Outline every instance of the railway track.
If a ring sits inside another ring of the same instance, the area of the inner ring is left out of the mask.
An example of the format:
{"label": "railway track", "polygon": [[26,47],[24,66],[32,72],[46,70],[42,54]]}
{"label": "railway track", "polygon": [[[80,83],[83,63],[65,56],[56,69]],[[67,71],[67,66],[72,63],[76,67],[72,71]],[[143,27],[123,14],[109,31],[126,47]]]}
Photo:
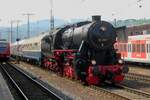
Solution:
{"label": "railway track", "polygon": [[[139,96],[143,97],[150,100],[150,93],[149,93],[139,90],[132,88],[122,85],[118,84],[120,85],[116,85],[116,87],[117,87],[124,90],[133,94],[135,94]],[[144,98],[144,100],[145,100],[145,99]]]}
{"label": "railway track", "polygon": [[35,79],[28,75],[27,74],[16,67],[11,65],[11,64],[6,63],[4,64],[0,64],[0,66],[5,74],[11,81],[13,85],[14,85],[16,89],[19,93],[22,100],[63,100],[63,98],[62,98],[55,93],[50,90],[37,81]]}
{"label": "railway track", "polygon": [[99,93],[99,91],[105,94],[106,95],[112,96],[114,98],[112,99],[119,100],[131,100],[129,98],[118,94],[113,92],[108,89],[105,88],[92,85],[93,86],[89,86],[92,88],[98,91]]}
{"label": "railway track", "polygon": [[[116,84],[115,85],[105,82],[107,83],[102,84],[102,86],[93,86],[95,85],[88,86],[91,88],[98,91],[99,92],[100,92],[106,95],[111,96],[114,98],[112,99],[119,100],[150,100],[150,93],[149,93],[139,90],[129,87],[125,86],[126,85]],[[80,84],[82,83],[80,81],[72,80],[73,81]]]}
{"label": "railway track", "polygon": [[106,93],[104,94],[113,95],[111,96],[117,100],[150,100],[150,94],[145,92],[141,91],[131,88],[121,85],[109,85],[111,84],[107,85],[109,84],[102,86],[101,87],[95,86],[90,86],[93,88],[97,90]]}
{"label": "railway track", "polygon": [[135,80],[139,81],[138,80],[143,82],[150,83],[150,76],[143,75],[139,74],[131,73],[129,73],[125,75],[125,79],[130,79]]}
{"label": "railway track", "polygon": [[[122,85],[114,85],[116,86],[112,85],[114,86],[110,85],[106,86],[107,85],[99,87],[95,86],[90,86],[90,88],[92,88],[104,94],[112,97],[116,100],[130,100],[134,99],[143,100],[150,100],[150,94],[146,92],[140,91],[136,89],[130,88],[126,86]],[[74,81],[78,83],[78,81],[72,80]]]}

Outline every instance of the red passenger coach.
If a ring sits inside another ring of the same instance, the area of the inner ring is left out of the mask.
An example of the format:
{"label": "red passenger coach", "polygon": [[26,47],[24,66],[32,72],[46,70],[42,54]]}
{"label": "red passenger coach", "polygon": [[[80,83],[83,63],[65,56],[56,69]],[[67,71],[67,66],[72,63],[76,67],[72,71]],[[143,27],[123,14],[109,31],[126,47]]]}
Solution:
{"label": "red passenger coach", "polygon": [[7,61],[9,59],[10,55],[10,46],[9,42],[8,42],[5,40],[0,40],[0,61]]}
{"label": "red passenger coach", "polygon": [[128,38],[128,42],[126,43],[119,43],[118,41],[118,49],[121,54],[121,56],[125,61],[132,62],[145,63],[150,64],[150,35],[148,34],[143,34],[145,35],[141,35],[129,36]]}

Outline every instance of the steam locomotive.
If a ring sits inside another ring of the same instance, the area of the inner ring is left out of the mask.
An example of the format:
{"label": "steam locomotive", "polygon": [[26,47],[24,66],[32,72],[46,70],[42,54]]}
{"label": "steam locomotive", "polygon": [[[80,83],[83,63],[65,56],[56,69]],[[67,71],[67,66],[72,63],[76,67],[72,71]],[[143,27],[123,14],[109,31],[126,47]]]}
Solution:
{"label": "steam locomotive", "polygon": [[[40,64],[46,68],[55,72],[63,76],[65,76],[81,80],[83,83],[87,84],[91,84],[98,85],[104,82],[105,81],[109,81],[113,83],[118,83],[124,80],[124,73],[128,73],[128,69],[123,63],[123,59],[122,61],[119,52],[118,54],[114,46],[115,41],[116,43],[116,30],[109,22],[103,21],[102,21],[100,16],[92,16],[92,21],[88,21],[80,22],[74,24],[68,25],[58,28],[54,30],[49,33],[42,34],[41,36],[28,39],[20,41],[18,46],[16,44],[12,45],[12,55],[15,56],[19,56],[20,58],[21,59],[26,60],[30,62],[36,62]],[[16,54],[15,52],[17,47],[20,47]]]}

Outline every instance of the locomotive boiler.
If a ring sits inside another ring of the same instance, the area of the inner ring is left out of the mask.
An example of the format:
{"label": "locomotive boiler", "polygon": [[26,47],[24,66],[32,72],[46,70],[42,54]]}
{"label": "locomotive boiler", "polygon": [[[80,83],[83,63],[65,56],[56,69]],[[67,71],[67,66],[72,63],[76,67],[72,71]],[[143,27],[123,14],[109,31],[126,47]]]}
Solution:
{"label": "locomotive boiler", "polygon": [[87,42],[91,49],[92,48],[96,50],[102,50],[110,48],[114,43],[116,39],[116,37],[115,28],[109,23],[105,21],[101,21],[100,17],[98,16],[93,16],[93,22],[86,24],[88,25],[84,25],[81,27],[77,27],[76,29],[75,25],[71,28],[68,30],[66,30],[62,36],[62,41],[65,47],[69,48],[78,49],[82,42],[82,41]]}
{"label": "locomotive boiler", "polygon": [[[123,80],[124,76],[124,72],[127,72],[127,68],[123,66],[122,60],[120,58],[120,54],[118,54],[114,48],[114,44],[116,41],[116,29],[109,22],[103,21],[102,21],[100,16],[93,16],[91,21],[87,21],[74,24],[65,26],[56,30],[52,32],[50,36],[44,39],[43,38],[43,43],[46,44],[49,42],[44,40],[49,40],[50,45],[46,47],[49,47],[45,51],[49,52],[49,50],[52,51],[52,56],[44,57],[44,63],[46,67],[68,77],[80,79],[83,82],[89,84],[99,84],[104,81],[108,80],[114,83],[120,82]],[[42,53],[47,56],[48,53]]]}

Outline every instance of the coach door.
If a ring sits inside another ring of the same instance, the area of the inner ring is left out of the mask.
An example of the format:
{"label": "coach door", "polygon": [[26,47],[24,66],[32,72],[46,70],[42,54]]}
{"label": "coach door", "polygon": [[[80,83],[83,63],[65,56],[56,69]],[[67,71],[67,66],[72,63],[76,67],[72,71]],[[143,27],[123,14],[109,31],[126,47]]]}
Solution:
{"label": "coach door", "polygon": [[131,56],[132,58],[141,59],[146,59],[146,40],[136,40],[131,42],[132,44],[132,52]]}
{"label": "coach door", "polygon": [[147,62],[150,63],[150,40],[147,40],[147,44],[146,42],[147,48],[146,46],[147,50],[147,54],[146,52],[147,58]]}
{"label": "coach door", "polygon": [[130,41],[129,41],[127,45],[128,45],[127,50],[128,54],[127,52],[127,59],[131,59],[132,49],[132,45]]}
{"label": "coach door", "polygon": [[126,58],[127,56],[127,43],[119,43],[119,51],[121,54],[122,59]]}

